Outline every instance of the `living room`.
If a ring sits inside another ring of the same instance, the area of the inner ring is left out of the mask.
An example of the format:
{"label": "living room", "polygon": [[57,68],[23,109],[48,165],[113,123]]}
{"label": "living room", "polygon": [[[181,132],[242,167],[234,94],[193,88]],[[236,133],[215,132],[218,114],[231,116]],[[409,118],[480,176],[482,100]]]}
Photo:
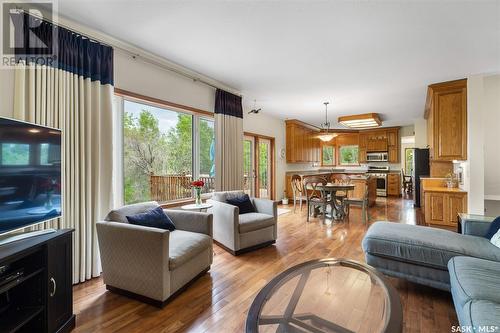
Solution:
{"label": "living room", "polygon": [[28,2],[3,2],[2,66],[0,80],[0,332],[416,332],[500,332],[500,218],[500,178],[496,134],[500,129],[500,1],[237,1],[64,1]]}

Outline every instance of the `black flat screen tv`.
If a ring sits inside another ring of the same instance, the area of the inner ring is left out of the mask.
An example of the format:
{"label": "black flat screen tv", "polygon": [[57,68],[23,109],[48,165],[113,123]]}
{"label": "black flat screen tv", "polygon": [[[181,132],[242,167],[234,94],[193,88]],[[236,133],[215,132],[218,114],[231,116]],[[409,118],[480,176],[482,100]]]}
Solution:
{"label": "black flat screen tv", "polygon": [[61,216],[61,134],[60,130],[0,117],[0,234],[43,222]]}

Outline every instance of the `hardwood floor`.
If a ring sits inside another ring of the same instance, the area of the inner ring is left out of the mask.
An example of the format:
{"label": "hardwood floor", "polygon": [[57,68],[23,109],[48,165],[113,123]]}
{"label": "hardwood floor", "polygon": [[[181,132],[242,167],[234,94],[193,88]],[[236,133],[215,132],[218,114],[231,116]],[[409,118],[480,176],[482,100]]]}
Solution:
{"label": "hardwood floor", "polygon": [[[305,217],[305,209],[301,212],[284,214],[279,217],[278,230],[278,239],[275,245],[236,257],[214,245],[214,262],[209,273],[202,277],[164,308],[160,309],[106,291],[100,277],[74,287],[74,310],[77,317],[77,332],[243,332],[247,311],[257,292],[273,277],[290,266],[312,259],[330,257],[341,257],[364,261],[361,245],[361,241],[367,227],[360,222],[360,210],[352,207],[350,220],[335,225],[322,225],[318,219],[314,218],[307,224]],[[403,306],[404,316],[404,332],[450,332],[451,325],[458,325],[450,293],[391,278],[390,281],[399,292]],[[370,210],[370,221],[386,220],[402,223],[415,224],[420,222],[419,212],[413,209],[413,201],[393,198],[379,198],[375,207]],[[292,205],[281,208],[293,209]]]}

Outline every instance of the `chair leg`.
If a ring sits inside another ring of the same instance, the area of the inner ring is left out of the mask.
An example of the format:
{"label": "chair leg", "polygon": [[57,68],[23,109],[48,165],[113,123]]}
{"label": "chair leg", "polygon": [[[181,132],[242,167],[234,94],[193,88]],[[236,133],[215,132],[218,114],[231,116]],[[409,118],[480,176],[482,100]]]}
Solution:
{"label": "chair leg", "polygon": [[309,222],[310,214],[310,206],[308,202],[307,204],[307,222]]}
{"label": "chair leg", "polygon": [[299,206],[299,210],[302,211],[302,201],[303,201],[301,197],[300,199]]}
{"label": "chair leg", "polygon": [[294,204],[293,209],[294,214],[296,210],[296,199],[294,196],[293,200]]}

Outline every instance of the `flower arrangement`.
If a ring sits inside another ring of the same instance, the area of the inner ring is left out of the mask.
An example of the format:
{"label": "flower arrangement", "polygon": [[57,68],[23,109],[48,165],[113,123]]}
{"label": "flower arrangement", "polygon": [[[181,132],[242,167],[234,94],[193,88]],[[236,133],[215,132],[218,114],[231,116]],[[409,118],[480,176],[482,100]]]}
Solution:
{"label": "flower arrangement", "polygon": [[191,182],[191,186],[195,191],[195,203],[196,205],[200,205],[202,204],[201,197],[201,191],[205,184],[204,181],[200,180],[196,180],[196,181]]}

